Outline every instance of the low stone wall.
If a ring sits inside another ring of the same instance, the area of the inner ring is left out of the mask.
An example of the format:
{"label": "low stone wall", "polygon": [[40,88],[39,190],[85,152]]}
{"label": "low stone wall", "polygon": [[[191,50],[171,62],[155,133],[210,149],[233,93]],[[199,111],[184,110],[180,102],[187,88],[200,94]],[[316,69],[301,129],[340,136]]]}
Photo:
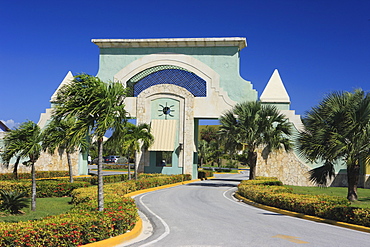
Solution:
{"label": "low stone wall", "polygon": [[[273,152],[268,155],[261,149],[258,152],[257,166],[256,171],[256,176],[276,177],[286,185],[307,186],[317,186],[310,181],[309,182],[309,178],[308,171],[312,169],[303,163],[294,153],[293,151],[289,152],[285,152],[284,150],[280,150]],[[328,182],[328,186],[333,187],[348,187],[347,176],[345,170],[339,173],[333,178]],[[365,175],[360,175],[358,187],[363,188],[370,188],[370,173]]]}
{"label": "low stone wall", "polygon": [[307,186],[314,186],[314,184],[308,180],[308,172],[311,168],[302,163],[296,156],[293,152],[286,152],[283,150],[279,150],[271,153],[267,155],[268,154],[261,149],[258,152],[257,164],[256,173],[257,176],[276,177],[286,185]]}
{"label": "low stone wall", "polygon": [[[43,152],[38,160],[35,165],[36,171],[68,171],[67,157],[65,153],[59,154],[57,150],[53,155],[48,154],[50,153]],[[71,159],[73,168],[73,175],[78,175],[78,165],[79,157],[78,152],[71,155]],[[7,169],[5,165],[0,164],[0,173],[12,173],[13,171],[15,159],[12,159],[13,164],[12,162]],[[18,173],[27,173],[31,172],[31,167],[24,166],[21,161],[18,167]]]}
{"label": "low stone wall", "polygon": [[[347,187],[348,185],[347,174],[345,173],[338,173],[335,178],[331,181],[330,186],[335,187]],[[370,174],[365,174],[367,175],[360,175],[358,185],[359,188],[363,188],[370,189]]]}

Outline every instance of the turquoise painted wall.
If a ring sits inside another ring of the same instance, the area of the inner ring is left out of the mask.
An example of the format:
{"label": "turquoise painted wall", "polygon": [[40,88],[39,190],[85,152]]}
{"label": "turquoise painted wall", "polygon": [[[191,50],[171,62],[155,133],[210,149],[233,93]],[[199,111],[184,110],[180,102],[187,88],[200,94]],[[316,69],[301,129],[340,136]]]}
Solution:
{"label": "turquoise painted wall", "polygon": [[[198,154],[199,153],[195,152],[193,154],[193,172],[192,177],[193,179],[197,179],[198,177]],[[194,119],[194,143],[196,148],[198,147],[198,143],[199,127],[199,119]]]}
{"label": "turquoise painted wall", "polygon": [[[150,154],[150,163],[149,161],[150,166],[145,166],[144,168],[144,172],[147,173],[159,173],[171,175],[176,174],[181,174],[183,173],[183,169],[182,167],[178,167],[178,156],[173,151],[172,158],[172,167],[165,167],[157,166],[156,163],[156,152],[151,151]],[[177,162],[176,165],[173,163]]]}
{"label": "turquoise painted wall", "polygon": [[[194,48],[186,47],[177,47],[173,48],[100,48],[100,58],[98,77],[105,81],[113,80],[114,75],[118,73],[122,69],[136,60],[151,54],[171,53],[189,55],[204,63],[220,75],[220,87],[227,92],[229,97],[236,102],[253,101],[257,101],[257,91],[253,89],[251,82],[247,81],[240,77],[239,67],[240,63],[238,47],[198,47]],[[159,167],[153,166],[145,167],[145,172],[161,172],[167,174],[177,174],[182,173],[182,168],[178,168],[178,157],[173,163],[172,167]],[[152,119],[158,119],[158,103],[151,105]],[[193,161],[193,172],[192,177],[197,179],[197,156],[194,152]],[[151,151],[150,156],[151,164],[155,164],[155,153]],[[174,152],[173,157],[177,157]],[[198,124],[195,125],[197,130]]]}
{"label": "turquoise painted wall", "polygon": [[179,120],[180,107],[179,106],[179,102],[180,101],[169,98],[158,98],[160,99],[156,99],[151,102],[151,119],[166,119],[166,115],[162,113],[163,108],[162,106],[167,107],[165,106],[170,107],[170,114],[172,115],[167,115],[167,119],[175,120]]}
{"label": "turquoise painted wall", "polygon": [[[173,99],[164,97],[165,98],[159,98],[151,101],[151,119],[166,119],[177,120],[177,128],[174,146],[177,147],[179,142],[179,124],[180,104],[178,100]],[[176,148],[172,153],[172,167],[163,167],[157,166],[156,162],[157,162],[156,156],[157,152],[150,152],[150,159],[149,166],[144,168],[145,172],[155,173],[174,174],[182,174],[183,168],[179,167],[179,156]],[[163,107],[170,107],[171,111],[169,116],[163,113]]]}
{"label": "turquoise painted wall", "polygon": [[237,47],[203,47],[191,48],[187,47],[183,48],[179,47],[175,48],[100,48],[100,60],[98,76],[105,81],[113,80],[113,76],[130,63],[146,55],[152,54],[169,53],[183,54],[191,56],[206,64],[220,75],[220,87],[226,91],[231,99],[237,102],[241,102],[246,100],[257,101],[257,91],[252,88],[252,84],[240,77],[239,70],[239,52]]}
{"label": "turquoise painted wall", "polygon": [[79,156],[78,169],[78,175],[87,175],[88,173],[88,156],[87,152],[80,152]]}

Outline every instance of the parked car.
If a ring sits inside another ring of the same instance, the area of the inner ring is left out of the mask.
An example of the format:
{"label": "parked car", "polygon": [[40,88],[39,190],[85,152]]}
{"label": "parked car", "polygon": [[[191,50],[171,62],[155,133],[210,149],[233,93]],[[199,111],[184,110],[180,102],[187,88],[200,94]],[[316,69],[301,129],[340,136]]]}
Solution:
{"label": "parked car", "polygon": [[105,163],[117,163],[118,159],[120,156],[109,155],[109,156],[104,157],[103,160]]}

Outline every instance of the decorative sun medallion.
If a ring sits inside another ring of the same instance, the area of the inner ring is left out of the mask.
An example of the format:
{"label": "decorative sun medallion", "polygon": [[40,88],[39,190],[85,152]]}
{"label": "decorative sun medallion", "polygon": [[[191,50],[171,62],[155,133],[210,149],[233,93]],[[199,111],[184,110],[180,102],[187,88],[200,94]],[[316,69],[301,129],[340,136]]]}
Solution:
{"label": "decorative sun medallion", "polygon": [[168,106],[167,103],[167,101],[165,105],[166,106],[164,106],[160,104],[158,105],[163,109],[157,110],[160,112],[159,115],[159,116],[163,116],[164,114],[165,120],[166,118],[166,121],[168,116],[173,117],[175,116],[170,113],[176,111],[170,108],[174,107],[174,105]]}

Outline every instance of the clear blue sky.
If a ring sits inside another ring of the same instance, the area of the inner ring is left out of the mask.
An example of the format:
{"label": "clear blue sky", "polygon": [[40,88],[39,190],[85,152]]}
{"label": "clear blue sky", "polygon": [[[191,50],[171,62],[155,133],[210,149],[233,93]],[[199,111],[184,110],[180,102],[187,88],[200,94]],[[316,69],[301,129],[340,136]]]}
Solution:
{"label": "clear blue sky", "polygon": [[0,14],[0,120],[18,123],[28,120],[38,121],[40,114],[50,107],[50,98],[68,71],[97,75],[99,50],[90,40],[94,38],[172,38],[209,37],[246,37],[248,46],[241,51],[241,76],[251,82],[260,95],[275,68],[279,69],[280,74],[291,99],[291,108],[301,115],[319,102],[325,94],[337,90],[351,91],[358,87],[370,91],[370,0],[253,0],[203,1],[199,0],[173,1],[156,0],[128,1],[99,0],[93,1],[78,0],[32,1],[1,1]]}

